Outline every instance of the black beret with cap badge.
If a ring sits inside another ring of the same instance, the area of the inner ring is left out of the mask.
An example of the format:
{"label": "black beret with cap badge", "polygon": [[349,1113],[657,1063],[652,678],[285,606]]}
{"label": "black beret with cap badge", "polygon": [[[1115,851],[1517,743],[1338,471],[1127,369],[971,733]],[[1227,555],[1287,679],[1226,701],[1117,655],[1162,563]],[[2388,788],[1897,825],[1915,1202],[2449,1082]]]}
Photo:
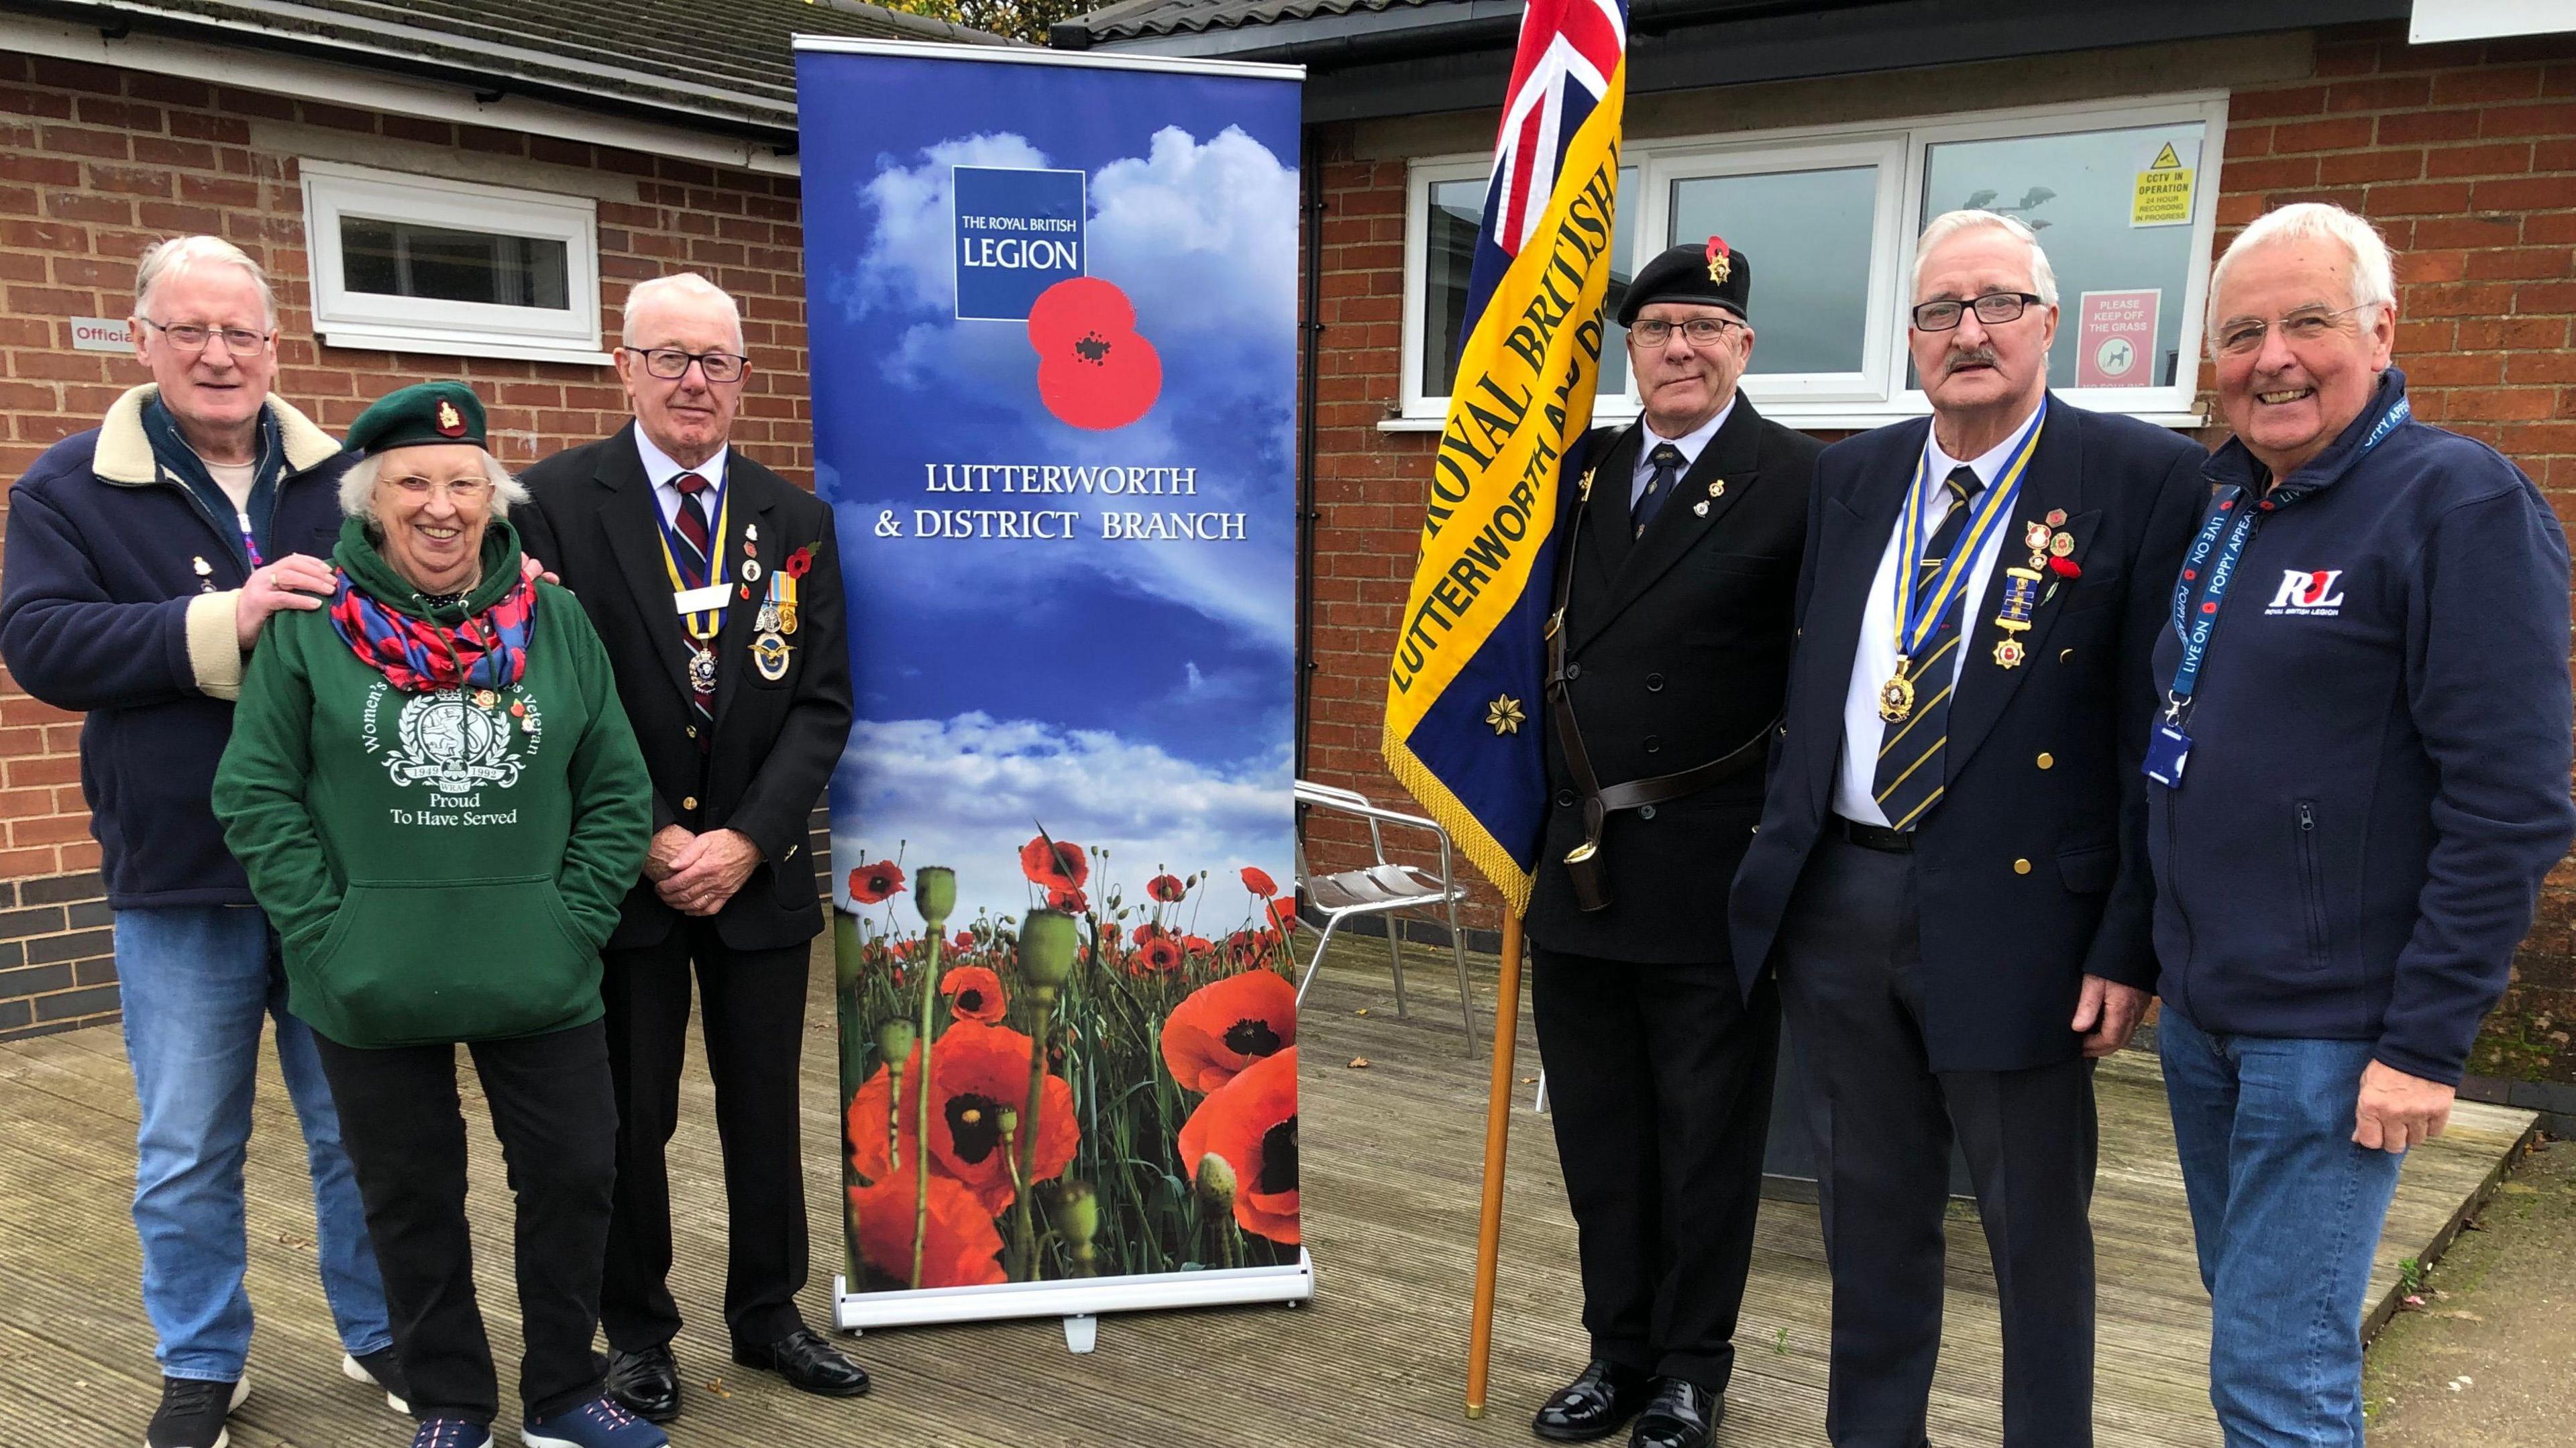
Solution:
{"label": "black beret with cap badge", "polygon": [[1648,263],[1632,280],[1616,314],[1620,326],[1630,326],[1644,306],[1660,302],[1686,303],[1724,307],[1749,322],[1750,266],[1746,255],[1729,247],[1721,237],[1712,236],[1704,243],[1672,246]]}

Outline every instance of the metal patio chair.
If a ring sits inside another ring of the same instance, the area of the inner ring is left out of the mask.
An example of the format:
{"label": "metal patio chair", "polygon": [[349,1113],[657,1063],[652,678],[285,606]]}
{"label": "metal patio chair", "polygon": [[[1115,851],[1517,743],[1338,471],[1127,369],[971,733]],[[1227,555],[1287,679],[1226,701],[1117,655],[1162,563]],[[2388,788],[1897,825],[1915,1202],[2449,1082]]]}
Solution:
{"label": "metal patio chair", "polygon": [[[1444,910],[1459,989],[1468,1053],[1473,1056],[1477,1043],[1472,1000],[1456,906],[1468,893],[1455,875],[1449,834],[1432,819],[1381,808],[1356,792],[1298,779],[1293,789],[1298,805],[1362,818],[1368,822],[1374,863],[1360,869],[1318,875],[1310,869],[1301,828],[1296,853],[1297,881],[1324,922],[1316,949],[1301,973],[1297,995],[1301,1004],[1334,935],[1345,920],[1364,915],[1384,915],[1399,1017],[1407,1014],[1400,914],[1414,911],[1434,920]],[[1389,860],[1383,836],[1387,825],[1429,832],[1437,839],[1437,873]]]}

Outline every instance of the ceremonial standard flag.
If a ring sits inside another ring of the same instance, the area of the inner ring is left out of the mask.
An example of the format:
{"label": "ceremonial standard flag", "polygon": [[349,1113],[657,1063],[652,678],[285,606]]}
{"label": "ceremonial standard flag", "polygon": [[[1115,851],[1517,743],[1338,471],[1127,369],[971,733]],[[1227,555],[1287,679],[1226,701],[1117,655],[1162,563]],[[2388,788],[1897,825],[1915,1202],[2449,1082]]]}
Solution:
{"label": "ceremonial standard flag", "polygon": [[1546,811],[1542,683],[1559,479],[1566,452],[1589,427],[1604,330],[1599,315],[1609,276],[1624,86],[1625,0],[1528,0],[1470,276],[1459,366],[1432,473],[1417,567],[1390,670],[1383,750],[1394,775],[1449,830],[1469,859],[1525,911]]}

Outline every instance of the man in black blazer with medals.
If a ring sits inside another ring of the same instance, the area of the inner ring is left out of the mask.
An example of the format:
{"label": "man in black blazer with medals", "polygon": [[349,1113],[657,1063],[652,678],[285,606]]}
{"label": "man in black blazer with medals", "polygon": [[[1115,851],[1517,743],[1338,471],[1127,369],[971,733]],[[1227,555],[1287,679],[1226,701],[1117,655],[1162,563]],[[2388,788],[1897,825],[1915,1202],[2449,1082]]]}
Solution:
{"label": "man in black blazer with medals", "polygon": [[2088,1214],[2096,1141],[2091,1061],[2124,1045],[2155,981],[2141,760],[2154,699],[2149,660],[2200,500],[2202,448],[2168,430],[2075,408],[2047,395],[2047,356],[2058,318],[2055,277],[2029,228],[1991,212],[1936,217],[1916,250],[1910,351],[1934,414],[1837,443],[1819,460],[1798,609],[1800,640],[1760,829],[1732,890],[1736,965],[1749,994],[1773,977],[1804,1054],[1834,1303],[1827,1431],[1836,1448],[1922,1448],[1943,1305],[1943,1219],[1953,1138],[1969,1162],[2000,1294],[2007,1448],[2084,1448],[2092,1442],[2094,1271]]}
{"label": "man in black blazer with medals", "polygon": [[1749,1266],[1779,1025],[1774,992],[1739,993],[1729,957],[1722,893],[1759,817],[1764,762],[1790,662],[1793,593],[1818,442],[1763,419],[1736,386],[1753,353],[1749,261],[1716,238],[1668,250],[1638,273],[1618,311],[1644,415],[1630,427],[1591,432],[1568,463],[1550,656],[1548,761],[1552,803],[1526,927],[1534,946],[1534,1012],[1568,1196],[1576,1220],[1591,1364],[1536,1414],[1534,1433],[1563,1443],[1608,1437],[1632,1419],[1638,1448],[1697,1448],[1710,1440],[1733,1364],[1732,1336]]}
{"label": "man in black blazer with medals", "polygon": [[688,273],[640,283],[629,296],[617,365],[635,420],[608,438],[551,456],[523,475],[535,501],[521,530],[527,548],[577,593],[606,646],[653,780],[655,837],[604,954],[604,993],[619,1114],[618,1178],[600,1315],[612,1352],[609,1391],[643,1417],[666,1422],[680,1411],[677,1367],[669,1345],[682,1319],[665,1281],[673,1258],[664,1152],[676,1122],[694,968],[724,1161],[730,1232],[724,1310],[736,1362],[775,1371],[803,1391],[846,1397],[867,1391],[868,1375],[804,1325],[793,1300],[809,1272],[798,1091],[811,939],[823,929],[807,819],[843,749],[852,715],[838,563],[829,508],[727,444],[749,366],[735,302],[703,277]]}

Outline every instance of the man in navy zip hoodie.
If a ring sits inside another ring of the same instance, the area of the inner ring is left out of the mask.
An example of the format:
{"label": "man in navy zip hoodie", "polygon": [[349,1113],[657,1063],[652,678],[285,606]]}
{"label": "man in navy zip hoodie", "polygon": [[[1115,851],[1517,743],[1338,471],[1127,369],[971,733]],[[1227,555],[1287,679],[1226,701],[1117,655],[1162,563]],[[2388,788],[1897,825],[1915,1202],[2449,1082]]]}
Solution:
{"label": "man in navy zip hoodie", "polygon": [[157,1334],[164,1395],[145,1435],[150,1448],[209,1448],[224,1441],[224,1415],[244,1399],[252,1314],[243,1284],[246,1255],[243,1168],[264,1015],[275,1017],[281,1070],[306,1140],[317,1205],[319,1269],[345,1351],[342,1372],[400,1396],[381,1280],[310,1029],[287,1013],[275,940],[210,810],[210,793],[248,656],[264,623],[279,607],[316,608],[333,587],[326,557],[340,527],[336,480],[352,461],[326,433],[267,392],[276,370],[274,298],[257,263],[221,239],[199,235],[156,244],[138,266],[134,347],[156,380],[120,396],[100,426],[51,446],[13,487],[0,589],[0,656],[26,691],[57,708],[83,710],[82,777],[113,921],[125,1040],[141,1110],[134,1216],[142,1244],[144,1302]]}
{"label": "man in navy zip hoodie", "polygon": [[2235,435],[2209,462],[2217,490],[2186,560],[2155,663],[2165,700],[2147,758],[2163,1063],[2204,1281],[2213,1298],[2212,1396],[2230,1448],[2363,1443],[2359,1310],[2403,1151],[2441,1132],[2481,1018],[2499,999],[2542,881],[2576,831],[2570,799],[2569,554],[2561,523],[2516,465],[2482,444],[2411,419],[2403,374],[2390,363],[2395,311],[2388,250],[2364,220],[2311,202],[2282,208],[2247,227],[2213,270],[2210,311],[2220,404]]}

